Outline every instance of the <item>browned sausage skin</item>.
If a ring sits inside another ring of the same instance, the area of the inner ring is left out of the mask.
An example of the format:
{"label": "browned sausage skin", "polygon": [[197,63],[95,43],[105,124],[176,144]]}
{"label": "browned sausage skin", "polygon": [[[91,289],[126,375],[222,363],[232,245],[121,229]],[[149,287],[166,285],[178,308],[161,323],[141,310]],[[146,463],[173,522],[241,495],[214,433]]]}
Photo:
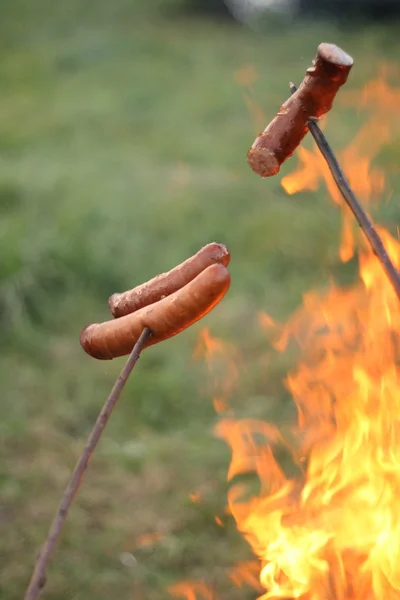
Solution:
{"label": "browned sausage skin", "polygon": [[151,280],[138,286],[131,290],[125,292],[112,295],[109,299],[109,307],[114,317],[121,317],[152,304],[182,288],[210,265],[220,263],[226,266],[230,263],[230,255],[225,245],[214,242],[205,246],[193,256],[174,268],[168,272],[158,275]]}
{"label": "browned sausage skin", "polygon": [[328,112],[331,108],[335,97],[340,87],[346,82],[353,63],[352,57],[333,44],[321,43],[318,48],[317,55],[313,62],[313,67],[309,68],[303,81],[295,93],[282,105],[277,114],[264,131],[256,139],[248,152],[248,162],[253,171],[263,177],[269,177],[278,173],[283,162],[291,156],[308,131],[308,121],[313,117],[317,118]]}
{"label": "browned sausage skin", "polygon": [[83,349],[94,358],[106,360],[129,354],[144,328],[150,327],[152,334],[144,347],[152,345],[176,335],[203,317],[216,306],[228,291],[230,284],[230,274],[224,265],[217,263],[209,266],[182,288],[159,301],[120,318],[102,323],[90,325],[83,330],[80,337],[80,342]]}

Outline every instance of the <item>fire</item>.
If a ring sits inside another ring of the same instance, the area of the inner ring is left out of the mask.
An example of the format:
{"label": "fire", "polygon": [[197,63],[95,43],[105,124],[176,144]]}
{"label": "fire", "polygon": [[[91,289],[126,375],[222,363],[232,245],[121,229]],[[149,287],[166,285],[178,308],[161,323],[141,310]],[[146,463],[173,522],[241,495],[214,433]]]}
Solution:
{"label": "fire", "polygon": [[164,536],[159,532],[151,532],[143,534],[142,534],[136,537],[136,547],[138,548],[140,547],[151,546],[155,544],[164,538]]}
{"label": "fire", "polygon": [[187,600],[217,600],[212,590],[208,585],[201,581],[189,580],[185,580],[173,585],[169,587],[169,592],[172,597],[179,598]]}
{"label": "fire", "polygon": [[[333,285],[325,294],[313,292],[305,295],[303,305],[282,329],[274,347],[282,353],[292,341],[301,349],[302,357],[296,370],[288,374],[285,383],[296,405],[298,418],[289,436],[285,436],[274,426],[261,421],[222,419],[215,431],[233,450],[227,479],[232,482],[228,497],[230,510],[243,534],[260,560],[260,581],[264,590],[263,599],[288,598],[351,600],[400,599],[400,505],[397,498],[400,488],[400,311],[398,300],[377,259],[362,240],[353,240],[351,224],[346,220],[344,229],[346,245],[342,245],[341,258],[348,259],[355,246],[359,256],[360,282],[352,289],[340,290]],[[385,182],[383,172],[370,164],[390,136],[389,109],[395,105],[399,95],[379,79],[364,90],[361,97],[363,107],[378,103],[381,108],[371,116],[350,145],[342,151],[340,158],[354,191],[366,203],[382,194]],[[316,190],[322,178],[335,203],[343,204],[325,162],[317,151],[300,148],[300,167],[281,181],[288,194],[307,189]],[[381,228],[380,235],[396,267],[400,268],[400,244]],[[250,472],[256,473],[259,483],[259,492],[253,495],[238,476]],[[276,455],[282,446],[290,457],[291,468],[278,462]],[[259,320],[267,327],[278,327],[269,317]]]}
{"label": "fire", "polygon": [[201,495],[200,492],[194,492],[190,494],[189,493],[189,498],[191,501],[192,502],[197,504],[200,503],[201,499]]}
{"label": "fire", "polygon": [[[368,205],[379,200],[385,189],[385,175],[382,169],[371,165],[382,149],[390,140],[396,128],[400,129],[396,114],[400,100],[400,89],[390,87],[386,79],[391,69],[387,67],[381,71],[378,78],[368,83],[360,93],[342,91],[338,100],[347,105],[356,106],[361,110],[366,110],[369,114],[368,119],[348,146],[338,153],[338,159],[353,190],[363,204]],[[311,151],[303,147],[298,148],[299,166],[295,171],[283,178],[281,184],[287,193],[291,195],[306,190],[315,191],[319,188],[320,182],[324,182],[330,196],[336,204],[343,206],[342,197],[336,186],[326,163],[316,146]],[[344,262],[353,257],[355,242],[353,231],[353,219],[348,210],[343,210],[342,241],[339,255]]]}
{"label": "fire", "polygon": [[[227,476],[229,482],[228,507],[238,528],[250,545],[257,560],[237,565],[228,576],[237,587],[248,584],[263,594],[258,599],[347,600],[400,600],[400,310],[399,302],[380,264],[361,236],[354,237],[352,217],[343,209],[345,217],[341,254],[344,261],[356,252],[359,263],[359,281],[351,288],[341,289],[332,284],[326,292],[305,293],[302,307],[282,326],[267,315],[258,316],[260,324],[277,335],[273,347],[281,353],[294,344],[301,354],[297,367],[288,373],[284,383],[294,402],[297,412],[296,422],[285,433],[275,425],[258,419],[239,419],[226,411],[227,399],[237,384],[238,374],[224,341],[213,338],[208,330],[203,332],[196,355],[206,359],[215,386],[214,404],[220,417],[214,432],[231,447],[232,457]],[[356,194],[366,204],[381,197],[386,186],[383,171],[371,165],[397,125],[390,121],[391,111],[398,110],[400,91],[391,89],[385,79],[387,71],[361,92],[360,108],[371,112],[366,123],[349,146],[340,153],[339,159]],[[342,200],[325,163],[317,151],[299,148],[300,167],[281,181],[289,195],[302,190],[316,190],[322,179],[334,201],[342,207]],[[400,243],[382,228],[378,232],[396,268],[400,270]],[[205,597],[205,590],[187,582],[180,596],[190,599]],[[248,481],[248,474],[253,474],[257,482],[257,491]],[[343,94],[343,103],[354,102],[353,94]],[[288,459],[280,460],[283,450]]]}
{"label": "fire", "polygon": [[[383,146],[390,138],[390,125],[373,116],[355,137],[347,148],[338,153],[339,161],[343,166],[346,175],[353,190],[360,199],[367,203],[371,200],[377,200],[383,192],[385,184],[384,172],[378,168],[371,168],[371,162],[376,157]],[[317,148],[311,151],[301,146],[298,151],[300,166],[296,171],[283,178],[281,183],[287,193],[292,194],[305,190],[316,191],[322,178],[331,196],[335,203],[341,204],[342,197],[333,180],[328,167],[324,159]]]}
{"label": "fire", "polygon": [[258,561],[255,560],[251,561],[245,561],[238,563],[235,567],[230,570],[229,576],[234,585],[238,588],[248,586],[255,590],[259,592],[263,590],[262,589],[259,579],[259,575],[260,569]]}
{"label": "fire", "polygon": [[[389,69],[382,69],[380,76],[366,85],[361,93],[348,92],[344,90],[339,97],[338,101],[346,105],[355,105],[361,110],[368,110],[369,118],[348,146],[338,154],[339,161],[343,168],[353,190],[360,199],[365,202],[380,198],[385,186],[385,176],[381,169],[371,166],[372,161],[376,158],[383,147],[390,139],[394,128],[399,127],[397,116],[398,107],[400,102],[400,89],[390,87],[386,79]],[[311,151],[301,147],[298,152],[300,163],[299,167],[292,173],[282,179],[281,183],[287,194],[293,194],[305,190],[316,191],[322,178],[332,198],[338,204],[342,204],[341,196],[335,185],[325,161],[316,147]]]}
{"label": "fire", "polygon": [[[228,479],[232,480],[239,474],[251,471],[256,473],[260,481],[260,495],[247,498],[244,483],[233,483],[229,493],[229,506],[238,526],[261,561],[260,581],[267,592],[261,598],[305,598],[309,600],[328,598],[344,600],[400,598],[400,573],[397,566],[400,558],[400,505],[397,500],[400,484],[400,390],[399,352],[400,310],[397,298],[374,255],[365,249],[360,249],[361,283],[351,290],[340,290],[333,287],[324,295],[313,293],[307,295],[303,306],[284,327],[276,346],[282,352],[293,339],[302,349],[303,357],[297,369],[288,375],[286,384],[297,406],[298,421],[290,440],[284,439],[275,427],[261,421],[220,421],[216,432],[232,447],[232,459]],[[298,474],[289,478],[275,457],[276,448],[283,444],[290,454]],[[380,231],[389,253],[398,269],[400,265],[400,244],[384,231]]]}
{"label": "fire", "polygon": [[213,403],[215,411],[220,414],[225,413],[229,410],[228,400],[236,386],[239,377],[237,366],[238,358],[236,355],[236,349],[220,339],[213,337],[208,329],[204,329],[201,334],[199,341],[195,349],[194,354],[194,359],[205,359],[211,376],[211,382],[213,397]]}
{"label": "fire", "polygon": [[264,128],[266,120],[265,110],[255,101],[254,85],[258,78],[258,75],[253,65],[248,64],[234,72],[234,78],[237,84],[243,88],[242,96],[247,109],[252,119],[255,133],[256,133]]}

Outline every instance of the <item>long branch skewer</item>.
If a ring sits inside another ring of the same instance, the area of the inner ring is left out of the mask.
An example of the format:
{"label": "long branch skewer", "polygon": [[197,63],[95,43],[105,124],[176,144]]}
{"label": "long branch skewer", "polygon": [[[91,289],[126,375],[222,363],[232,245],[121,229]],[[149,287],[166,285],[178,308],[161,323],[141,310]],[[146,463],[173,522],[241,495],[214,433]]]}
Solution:
{"label": "long branch skewer", "polygon": [[[143,348],[174,336],[188,328],[209,313],[222,299],[229,289],[231,280],[227,267],[231,258],[228,250],[223,244],[211,243],[204,247],[195,255],[167,273],[162,274],[118,297],[128,297],[130,312],[125,310],[125,314],[114,320],[90,325],[81,332],[80,340],[82,348],[91,356],[103,360],[129,355],[128,359],[99,414],[83,451],[77,462],[71,478],[64,492],[60,503],[37,561],[24,600],[38,600],[46,581],[46,572],[50,559],[63,528],[69,509],[80,486],[85,471],[130,374]],[[115,305],[111,302],[110,309]]]}
{"label": "long branch skewer", "polygon": [[[308,123],[309,130],[328,165],[334,179],[346,203],[352,212],[370,244],[373,251],[380,262],[390,281],[399,300],[400,300],[400,274],[392,262],[378,233],[372,221],[365,211],[352,190],[339,164],[333,151],[316,121],[310,120]],[[293,83],[289,83],[292,94],[296,91],[296,87]]]}
{"label": "long branch skewer", "polygon": [[24,600],[37,600],[46,582],[46,572],[50,559],[63,528],[69,509],[81,483],[83,475],[88,465],[90,459],[99,441],[113,410],[134,367],[140,355],[142,349],[151,334],[150,328],[145,328],[133,348],[104,405],[89,436],[87,443],[76,465],[70,480],[66,488],[42,549],[39,555]]}

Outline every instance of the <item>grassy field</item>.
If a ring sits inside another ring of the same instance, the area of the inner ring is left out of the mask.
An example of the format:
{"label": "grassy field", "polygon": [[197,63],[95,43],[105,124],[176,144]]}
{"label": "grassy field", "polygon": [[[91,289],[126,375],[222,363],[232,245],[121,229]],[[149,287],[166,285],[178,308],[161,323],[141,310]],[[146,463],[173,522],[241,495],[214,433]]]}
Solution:
{"label": "grassy field", "polygon": [[[274,355],[258,325],[258,313],[264,310],[279,320],[287,317],[310,287],[324,287],[332,274],[344,282],[354,277],[355,264],[342,266],[338,260],[339,212],[323,190],[288,197],[280,186],[280,177],[264,181],[253,174],[246,164],[246,151],[261,124],[247,109],[244,93],[270,117],[288,93],[288,80],[300,81],[320,41],[335,41],[354,56],[356,64],[348,86],[356,90],[376,75],[382,62],[399,62],[400,46],[395,28],[336,30],[332,24],[282,24],[258,33],[230,24],[143,17],[127,2],[72,3],[4,1],[0,26],[0,267],[1,375],[0,464],[0,599],[20,600],[56,505],[93,422],[124,361],[96,362],[83,354],[78,341],[82,326],[107,318],[107,297],[164,271],[215,239],[228,245],[231,252],[232,289],[221,305],[204,321],[182,335],[144,353],[103,438],[69,517],[64,536],[52,563],[44,598],[49,600],[156,599],[168,598],[167,586],[181,579],[203,579],[216,587],[220,598],[255,598],[255,590],[235,589],[227,576],[230,565],[251,555],[224,512],[229,451],[212,433],[216,419],[204,363],[192,357],[203,326],[236,349],[227,357],[239,366],[239,382],[232,381],[231,404],[238,414],[278,420],[291,413],[281,381],[291,359]],[[344,148],[366,118],[364,113],[338,104],[326,127],[334,148]],[[400,189],[399,139],[386,144],[376,161],[388,175],[387,189]],[[395,192],[391,201],[373,212],[394,233],[400,220],[400,206]],[[242,86],[254,71],[258,75],[250,90]],[[294,158],[281,171],[287,175],[297,163]],[[193,493],[200,493],[200,503],[189,500]],[[224,528],[215,523],[215,515],[221,516]]]}

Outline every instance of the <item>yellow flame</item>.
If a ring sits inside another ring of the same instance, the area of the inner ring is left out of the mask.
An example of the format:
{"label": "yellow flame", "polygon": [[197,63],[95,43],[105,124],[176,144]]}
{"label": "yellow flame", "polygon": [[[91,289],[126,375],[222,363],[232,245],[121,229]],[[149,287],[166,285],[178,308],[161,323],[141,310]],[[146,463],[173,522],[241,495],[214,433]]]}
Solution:
{"label": "yellow flame", "polygon": [[[341,258],[346,261],[357,248],[360,267],[360,282],[352,289],[341,290],[334,285],[324,294],[312,292],[305,295],[303,305],[282,329],[274,347],[283,352],[291,339],[301,348],[303,357],[296,370],[288,374],[285,383],[297,407],[298,420],[288,440],[273,426],[262,421],[222,419],[217,426],[216,434],[224,439],[232,448],[232,459],[228,473],[231,484],[228,497],[230,511],[261,563],[260,581],[265,591],[262,598],[302,598],[306,600],[392,600],[400,598],[400,504],[398,500],[400,487],[400,308],[398,300],[380,264],[363,239],[354,239],[351,214],[345,213]],[[339,154],[350,183],[365,204],[380,196],[384,188],[384,174],[371,163],[392,134],[386,112],[397,104],[399,94],[380,81],[365,90],[362,95],[363,108],[379,103],[380,110],[372,115],[350,145]],[[342,206],[342,201],[326,165],[318,151],[299,150],[301,166],[294,173],[283,179],[282,184],[289,194],[304,189],[317,189],[322,179],[334,201]],[[383,229],[378,228],[384,244],[396,267],[400,268],[400,244]],[[290,456],[294,474],[289,477],[275,455],[282,445]],[[255,494],[238,476],[250,472],[257,474],[260,490]],[[279,327],[266,315],[259,320],[268,329]]]}
{"label": "yellow flame", "polygon": [[[398,300],[377,259],[367,248],[359,250],[361,283],[351,290],[339,290],[333,286],[326,294],[309,293],[303,306],[284,327],[275,346],[283,352],[291,338],[296,340],[303,352],[303,358],[297,369],[287,376],[286,385],[297,406],[296,444],[287,439],[273,426],[261,421],[223,419],[217,426],[216,433],[231,446],[233,456],[227,478],[233,482],[228,497],[230,508],[239,529],[243,533],[262,562],[260,580],[266,591],[262,598],[304,598],[308,600],[320,600],[327,597],[342,600],[400,598],[400,504],[398,500],[400,484],[400,309]],[[276,444],[284,444],[297,468],[297,475],[292,478],[286,476],[274,454]],[[251,471],[257,474],[261,486],[259,495],[250,495],[246,485],[234,479],[237,475]],[[400,265],[400,244],[385,231],[379,230],[385,245],[397,269]]]}
{"label": "yellow flame", "polygon": [[[204,331],[197,354],[207,361],[215,387],[214,402],[217,412],[223,413],[214,432],[231,447],[232,457],[227,476],[229,482],[228,511],[234,518],[238,529],[248,541],[257,559],[250,564],[243,563],[230,572],[231,581],[239,587],[257,580],[262,599],[343,600],[400,600],[400,304],[379,262],[362,238],[354,236],[352,216],[346,211],[326,164],[318,152],[300,148],[300,167],[281,181],[285,191],[293,194],[306,189],[316,190],[323,180],[333,199],[343,210],[341,257],[347,261],[356,251],[359,262],[359,280],[353,288],[341,289],[332,284],[325,293],[311,292],[305,294],[302,307],[282,326],[267,315],[259,315],[259,322],[270,333],[278,333],[273,347],[283,353],[290,342],[298,345],[302,357],[296,368],[288,374],[284,382],[297,408],[297,421],[286,434],[275,426],[258,419],[238,419],[226,414],[226,399],[237,384],[238,375],[231,348]],[[381,196],[385,185],[384,173],[372,164],[400,121],[390,124],[390,114],[400,106],[400,90],[390,88],[385,80],[388,70],[363,90],[359,106],[372,113],[351,144],[339,154],[352,187],[366,205]],[[400,243],[381,227],[377,229],[396,268],[400,269]],[[188,600],[197,598],[193,584],[185,591]],[[256,475],[257,491],[248,481],[248,474]],[[354,97],[349,93],[342,102],[354,102]],[[282,448],[288,458],[280,460]],[[223,374],[214,367],[223,364]]]}

